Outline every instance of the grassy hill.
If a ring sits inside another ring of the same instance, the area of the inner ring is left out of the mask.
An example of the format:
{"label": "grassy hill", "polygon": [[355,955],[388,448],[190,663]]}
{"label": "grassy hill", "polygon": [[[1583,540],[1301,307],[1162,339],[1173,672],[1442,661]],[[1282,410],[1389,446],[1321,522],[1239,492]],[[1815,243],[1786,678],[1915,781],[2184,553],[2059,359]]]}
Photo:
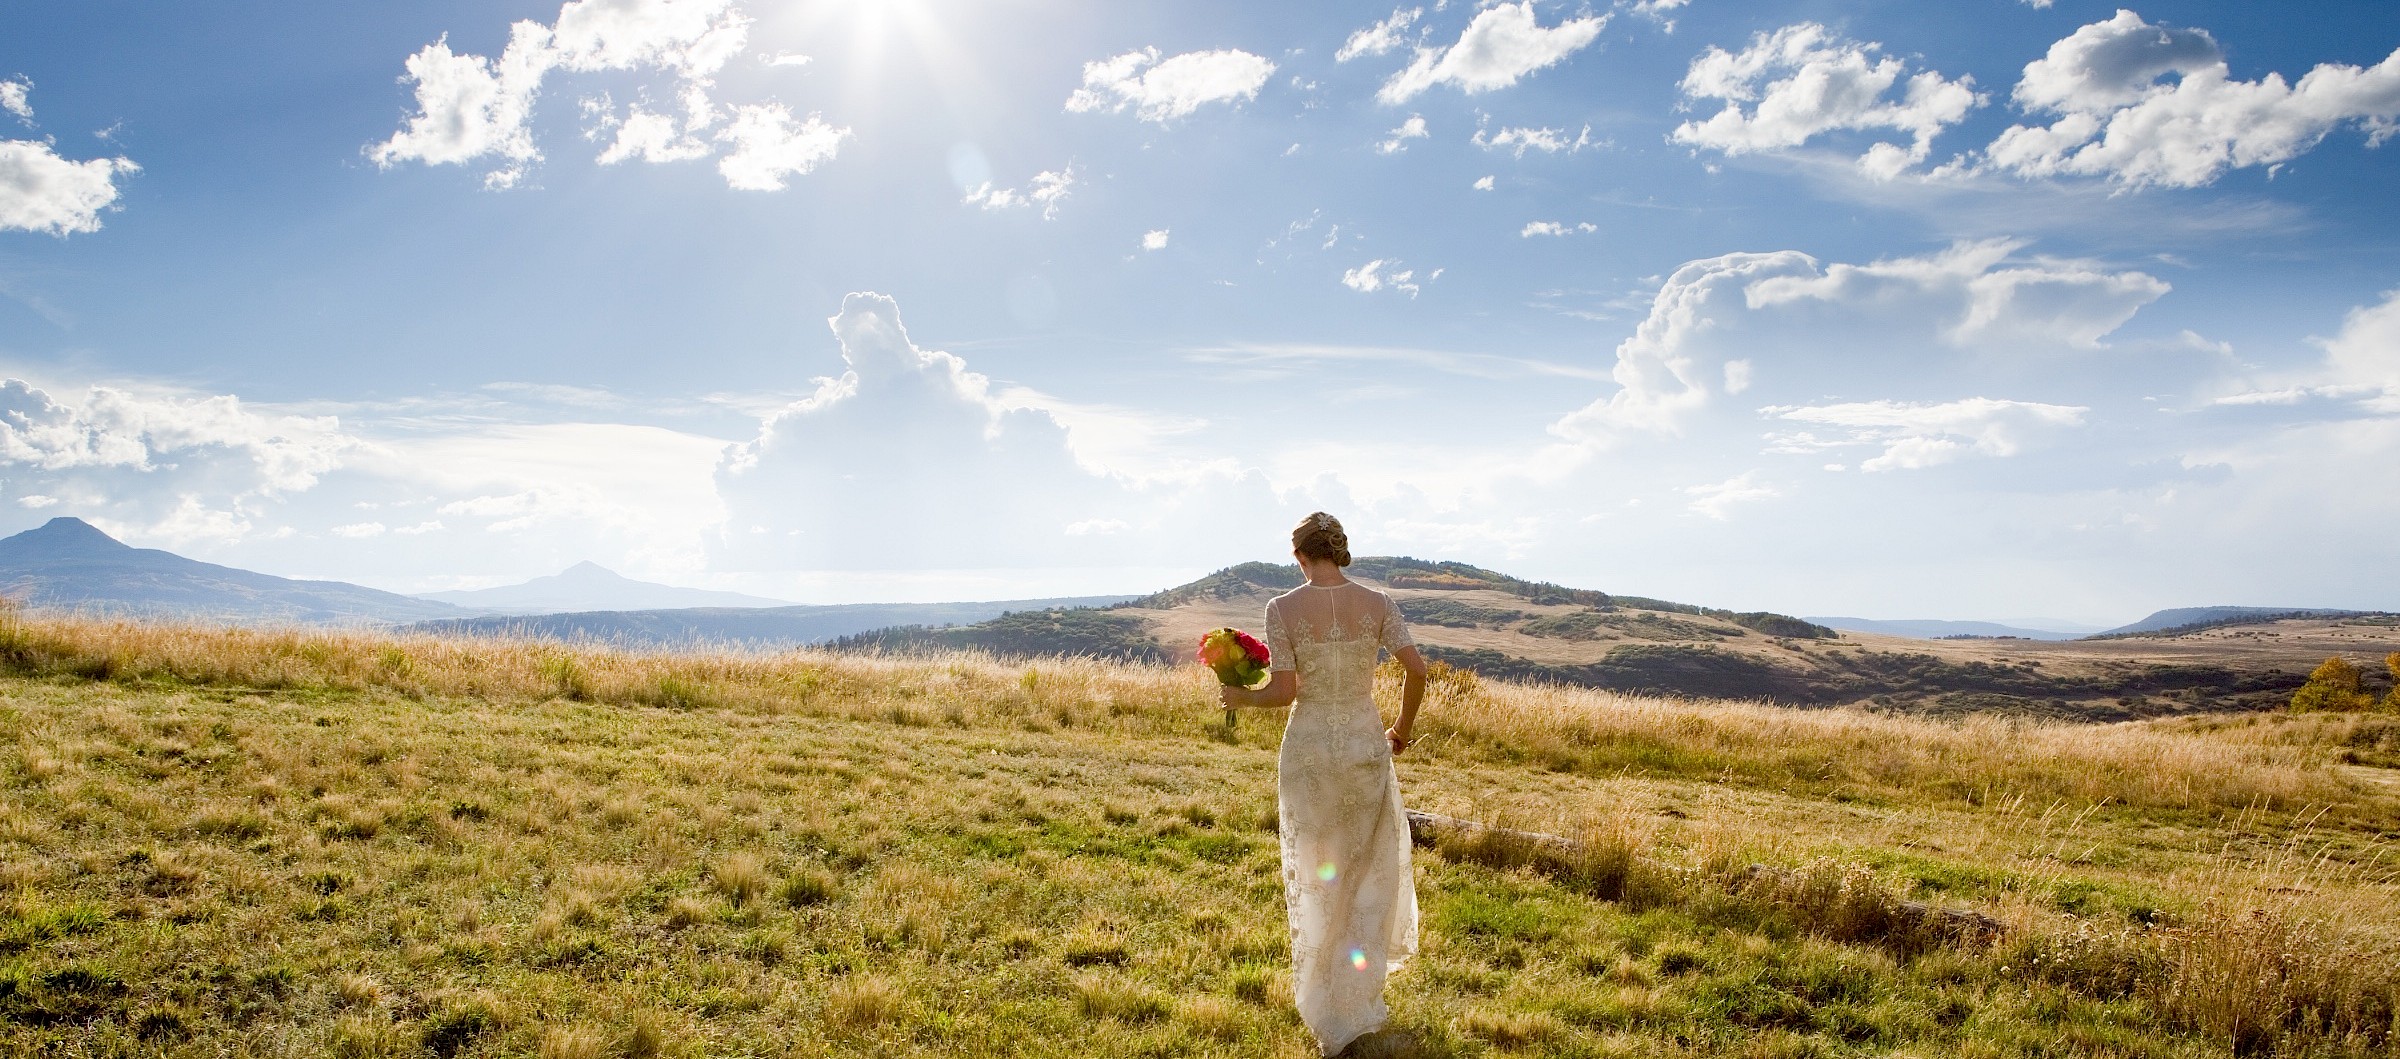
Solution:
{"label": "grassy hill", "polygon": [[[1225,731],[1198,667],[809,653],[636,654],[548,643],[0,618],[0,1054],[451,1056],[1313,1056],[1290,1007],[1273,820],[1274,716]],[[1439,676],[1401,780],[1412,807],[1587,839],[1572,858],[1496,841],[1419,851],[1425,953],[1393,982],[1394,1027],[1364,1053],[1415,1056],[2384,1056],[2394,1049],[2400,906],[2390,847],[2399,819],[2400,718],[2253,714],[2086,727],[1655,699],[1577,688],[1524,688],[1448,670]],[[1902,899],[1981,911],[2005,925],[1993,939],[1929,931]]]}
{"label": "grassy hill", "polygon": [[[2327,655],[2349,651],[2376,658],[2400,647],[2400,629],[2390,617],[2310,612],[2097,640],[1930,640],[1833,629],[1786,615],[1726,610],[1529,581],[1465,564],[1394,557],[1361,557],[1349,573],[1394,595],[1428,657],[1490,677],[1646,694],[1753,700],[1808,706],[1852,705],[1929,714],[2004,713],[2084,720],[2116,720],[2279,705]],[[1014,614],[998,620],[943,629],[884,629],[835,642],[837,649],[909,652],[977,649],[1012,658],[1078,655],[1140,661],[1183,657],[1201,633],[1217,626],[1258,627],[1266,600],[1302,581],[1297,566],[1251,562],[1102,610]]]}

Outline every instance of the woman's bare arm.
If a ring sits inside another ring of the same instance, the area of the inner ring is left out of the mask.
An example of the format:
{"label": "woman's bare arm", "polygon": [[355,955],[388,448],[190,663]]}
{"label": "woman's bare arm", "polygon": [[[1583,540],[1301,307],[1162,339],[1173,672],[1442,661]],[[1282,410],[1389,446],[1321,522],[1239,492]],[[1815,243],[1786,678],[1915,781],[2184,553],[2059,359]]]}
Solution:
{"label": "woman's bare arm", "polygon": [[1296,699],[1297,681],[1294,671],[1273,671],[1268,683],[1256,690],[1227,686],[1221,688],[1220,701],[1228,708],[1261,708],[1278,709],[1287,707]]}
{"label": "woman's bare arm", "polygon": [[1404,751],[1411,739],[1410,733],[1425,693],[1427,666],[1421,654],[1415,646],[1406,646],[1393,653],[1405,670],[1402,705],[1399,717],[1386,733],[1395,755]]}

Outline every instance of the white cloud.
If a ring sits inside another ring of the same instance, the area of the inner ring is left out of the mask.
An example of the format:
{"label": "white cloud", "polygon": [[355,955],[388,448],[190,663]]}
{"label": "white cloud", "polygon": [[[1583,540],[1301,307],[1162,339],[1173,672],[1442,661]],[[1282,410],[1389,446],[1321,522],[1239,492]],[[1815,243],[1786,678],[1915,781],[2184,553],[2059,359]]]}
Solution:
{"label": "white cloud", "polygon": [[248,534],[254,525],[237,511],[209,508],[198,496],[186,495],[178,498],[175,506],[156,522],[146,525],[129,524],[103,516],[91,519],[102,530],[120,538],[136,534],[176,546],[213,543],[227,544],[239,541]]}
{"label": "white cloud", "polygon": [[1131,107],[1141,119],[1163,124],[1188,115],[1207,104],[1253,99],[1275,70],[1275,64],[1260,56],[1234,49],[1188,52],[1161,60],[1158,48],[1150,47],[1084,65],[1084,85],[1071,94],[1065,105],[1069,112],[1119,112]]}
{"label": "white cloud", "polygon": [[775,191],[785,189],[788,176],[803,175],[836,155],[841,142],[852,134],[848,127],[833,127],[812,112],[804,122],[795,123],[789,110],[780,104],[735,106],[733,120],[716,138],[734,145],[730,152],[718,160],[718,170],[730,187],[738,190]]}
{"label": "white cloud", "polygon": [[1141,242],[1142,249],[1146,251],[1154,251],[1164,249],[1169,243],[1170,231],[1167,229],[1147,230],[1143,236]]}
{"label": "white cloud", "polygon": [[2001,133],[1983,153],[1988,166],[2025,176],[2098,175],[2126,185],[2190,187],[2211,183],[2229,169],[2280,164],[2312,148],[2337,127],[2353,123],[2366,130],[2370,146],[2379,144],[2400,128],[2400,48],[2371,69],[2331,63],[2314,66],[2294,86],[2274,72],[2257,81],[2233,80],[2220,48],[2206,31],[2151,25],[2127,9],[2110,19],[2083,26],[2026,67],[2012,97],[2026,112],[2058,115],[2046,126],[2016,125]]}
{"label": "white cloud", "polygon": [[2220,406],[2300,405],[2315,402],[2332,402],[2343,416],[2359,411],[2383,415],[2400,414],[2400,289],[2386,292],[2379,303],[2352,308],[2345,316],[2342,328],[2331,338],[2318,341],[2326,354],[2323,362],[2264,383],[2271,388],[2251,388],[2215,398],[2211,403]]}
{"label": "white cloud", "polygon": [[698,159],[713,153],[713,146],[686,132],[673,117],[635,107],[625,119],[615,124],[615,135],[610,145],[597,159],[599,164],[610,165],[629,159],[658,163]]}
{"label": "white cloud", "polygon": [[1044,220],[1054,220],[1061,204],[1075,184],[1075,169],[1071,163],[1058,171],[1042,171],[1033,177],[1027,190],[997,188],[987,180],[969,191],[962,199],[962,203],[980,206],[987,210],[1003,210],[1037,204],[1041,206]]}
{"label": "white cloud", "polygon": [[630,70],[651,67],[671,68],[688,77],[705,77],[716,72],[745,45],[750,19],[734,8],[730,0],[574,0],[562,6],[552,32],[552,45],[560,65],[577,71]]}
{"label": "white cloud", "polygon": [[34,116],[29,99],[29,94],[33,86],[29,80],[21,76],[0,82],[0,108],[25,122],[31,122]]}
{"label": "white cloud", "polygon": [[30,494],[18,498],[17,503],[25,508],[37,510],[44,509],[55,506],[60,503],[59,498],[41,494]]}
{"label": "white cloud", "polygon": [[[746,46],[751,20],[728,0],[574,0],[563,5],[552,24],[519,20],[498,59],[452,52],[445,36],[406,59],[404,81],[412,85],[416,111],[391,138],[368,149],[369,158],[386,168],[409,160],[435,166],[495,159],[484,184],[495,189],[517,186],[543,156],[531,133],[532,110],[546,79],[555,72],[656,71],[673,75],[684,115],[680,120],[636,104],[624,119],[587,99],[584,109],[602,120],[586,137],[614,132],[598,160],[605,165],[631,160],[659,163],[706,158],[723,145],[731,145],[719,168],[732,187],[745,190],[781,190],[786,176],[804,173],[831,156],[847,129],[835,129],[814,116],[796,127],[781,103],[751,104],[720,111],[710,100],[714,75]],[[779,55],[765,60],[778,66],[805,56]],[[708,135],[730,114],[732,126]]]}
{"label": "white cloud", "polygon": [[1888,142],[1875,143],[1858,160],[1869,176],[1887,180],[1927,157],[1934,137],[1983,101],[1968,75],[1951,81],[1930,70],[1910,75],[1903,59],[1875,56],[1882,46],[1840,39],[1816,23],[1802,23],[1755,35],[1749,47],[1735,54],[1713,46],[1693,61],[1679,87],[1689,101],[1724,100],[1724,107],[1712,117],[1679,125],[1670,136],[1674,142],[1735,154],[1797,147],[1827,132],[1891,130],[1910,134],[1906,149]]}
{"label": "white cloud", "polygon": [[94,387],[78,398],[61,398],[19,379],[0,380],[0,474],[26,507],[66,506],[71,512],[139,532],[177,539],[219,538],[222,531],[244,523],[239,513],[286,495],[312,488],[361,446],[333,417],[307,417],[258,412],[231,397],[143,394],[112,387]]}
{"label": "white cloud", "polygon": [[1813,449],[1865,444],[1882,445],[1883,453],[1860,464],[1865,472],[1924,468],[1950,462],[1969,453],[2002,458],[2018,454],[2034,436],[2082,425],[2087,407],[1977,397],[1943,403],[1911,403],[1885,400],[1796,407],[1767,407],[1760,412],[1778,419],[1840,429],[1847,440],[1815,444]]}
{"label": "white cloud", "polygon": [[1550,28],[1539,27],[1531,0],[1516,4],[1500,3],[1480,11],[1450,47],[1419,47],[1411,64],[1388,80],[1377,95],[1384,104],[1400,104],[1436,85],[1449,83],[1470,94],[1508,87],[1526,75],[1552,65],[1592,43],[1608,20],[1607,14],[1570,19]]}
{"label": "white cloud", "polygon": [[348,539],[363,539],[383,536],[390,528],[380,522],[366,522],[334,526],[329,529],[334,535]]}
{"label": "white cloud", "polygon": [[226,464],[220,479],[238,484],[237,496],[266,495],[306,488],[341,462],[342,453],[354,445],[334,418],[264,415],[248,411],[232,396],[196,398],[146,396],[110,387],[94,387],[80,404],[63,402],[19,379],[0,380],[0,463],[40,472],[95,470],[151,472],[203,461]]}
{"label": "white cloud", "polygon": [[556,60],[549,47],[550,31],[539,23],[521,20],[512,27],[511,39],[498,63],[479,55],[453,53],[445,36],[405,60],[406,81],[412,83],[418,112],[388,140],[370,149],[368,156],[381,167],[412,160],[431,165],[459,164],[494,154],[505,161],[487,176],[487,182],[505,186],[517,182],[525,166],[540,159],[528,126],[534,95]]}
{"label": "white cloud", "polygon": [[[1344,286],[1361,293],[1372,293],[1380,290],[1389,289],[1404,292],[1414,299],[1422,287],[1414,282],[1415,270],[1397,270],[1397,260],[1374,259],[1356,268],[1345,270],[1341,280]],[[1387,265],[1393,267],[1394,271],[1384,271]]]}
{"label": "white cloud", "polygon": [[[47,232],[58,236],[100,229],[100,212],[111,208],[119,193],[115,178],[138,172],[141,168],[125,157],[72,162],[57,154],[52,140],[0,140],[0,231],[17,230]],[[21,77],[0,82],[0,107],[30,127],[34,115],[30,102],[31,82]]]}
{"label": "white cloud", "polygon": [[1534,221],[1526,224],[1520,231],[1520,237],[1529,238],[1539,235],[1554,237],[1580,233],[1587,234],[1597,231],[1597,226],[1590,222],[1580,222],[1572,225],[1554,221]]}
{"label": "white cloud", "polygon": [[811,56],[798,53],[783,52],[770,55],[760,55],[762,64],[772,67],[788,67],[806,65],[813,61]]}
{"label": "white cloud", "polygon": [[1429,133],[1425,119],[1420,115],[1413,115],[1392,131],[1387,139],[1378,143],[1376,149],[1381,154],[1394,154],[1405,150],[1408,140],[1428,137]]}
{"label": "white cloud", "polygon": [[1660,286],[1647,317],[1615,350],[1614,392],[1555,422],[1552,432],[1572,440],[1601,445],[1637,433],[1676,435],[1721,396],[1739,389],[1782,390],[1795,406],[1830,387],[1887,385],[1895,371],[1925,372],[1928,358],[1945,347],[1970,354],[2011,357],[2088,349],[2168,289],[2165,283],[2138,271],[2113,271],[2085,262],[2020,258],[2021,243],[2003,241],[1963,242],[1930,255],[1826,266],[1796,251],[1733,254],[1686,263]]}
{"label": "white cloud", "polygon": [[25,140],[0,140],[0,229],[47,232],[58,235],[99,230],[101,212],[110,208],[120,194],[115,178],[138,172],[140,167],[124,157],[73,162],[60,157],[49,142]]}
{"label": "white cloud", "polygon": [[1859,304],[1897,297],[1931,298],[1942,306],[1941,339],[1951,344],[1992,343],[2098,349],[2101,339],[2170,289],[2167,283],[2140,271],[2110,271],[2091,263],[2014,259],[2023,244],[2012,239],[1960,242],[1943,251],[1922,257],[1886,259],[1863,265],[1836,263],[1817,273],[1764,277],[1746,293],[1753,308],[1810,301]]}
{"label": "white cloud", "polygon": [[1494,176],[1487,175],[1478,179],[1471,185],[1472,189],[1482,191],[1490,191],[1495,189]]}
{"label": "white cloud", "polygon": [[2388,291],[2380,304],[2355,308],[2346,315],[2342,330],[2325,344],[2328,368],[2336,380],[2350,384],[2381,387],[2388,403],[2385,411],[2400,412],[2400,290]]}
{"label": "white cloud", "polygon": [[1123,532],[1131,528],[1131,524],[1123,519],[1089,519],[1067,525],[1064,529],[1065,535],[1076,536],[1109,535]]}
{"label": "white cloud", "polygon": [[1512,150],[1514,157],[1522,158],[1529,149],[1554,154],[1562,151],[1572,154],[1586,148],[1603,145],[1590,139],[1590,125],[1585,125],[1576,137],[1570,140],[1560,128],[1536,127],[1504,127],[1496,133],[1488,134],[1480,128],[1471,138],[1474,144],[1487,150]]}
{"label": "white cloud", "polygon": [[1336,52],[1335,61],[1340,64],[1362,56],[1382,55],[1402,46],[1404,33],[1423,13],[1422,8],[1397,9],[1387,18],[1353,33]]}
{"label": "white cloud", "polygon": [[1757,472],[1752,471],[1715,483],[1685,487],[1682,492],[1695,498],[1687,505],[1690,511],[1721,521],[1730,519],[1732,509],[1741,505],[1783,496],[1782,490],[1758,480]]}

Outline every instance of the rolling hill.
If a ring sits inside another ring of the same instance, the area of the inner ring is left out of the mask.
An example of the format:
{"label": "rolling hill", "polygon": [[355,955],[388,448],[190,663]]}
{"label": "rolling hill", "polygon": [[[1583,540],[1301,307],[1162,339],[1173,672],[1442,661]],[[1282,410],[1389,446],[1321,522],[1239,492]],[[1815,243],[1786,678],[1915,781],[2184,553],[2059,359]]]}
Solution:
{"label": "rolling hill", "polygon": [[2177,608],[2158,611],[2136,622],[2102,632],[2097,636],[2132,636],[2165,633],[2179,633],[2233,625],[2265,623],[2282,619],[2342,618],[2372,615],[2376,612],[2313,608],[2213,606],[2193,608]]}
{"label": "rolling hill", "polygon": [[23,605],[112,615],[186,618],[242,624],[343,624],[408,622],[460,614],[459,607],[337,581],[297,580],[192,560],[163,550],[130,547],[78,518],[62,516],[36,528],[0,540],[0,594]]}
{"label": "rolling hill", "polygon": [[[2400,647],[2400,619],[2354,614],[2306,617],[2164,635],[2093,640],[1977,639],[1942,640],[1828,628],[1824,624],[1771,613],[1733,611],[1529,581],[1465,564],[1370,556],[1353,563],[1352,575],[1395,596],[1428,658],[1495,677],[1633,692],[1824,706],[1852,704],[1925,713],[1993,712],[2108,720],[2282,704],[2316,664],[2336,652],[2374,660]],[[834,641],[838,649],[896,652],[973,648],[1005,657],[1079,655],[1141,661],[1182,658],[1203,631],[1225,625],[1257,629],[1266,600],[1300,582],[1297,566],[1251,562],[1103,610],[1026,613],[945,629],[885,628]]]}

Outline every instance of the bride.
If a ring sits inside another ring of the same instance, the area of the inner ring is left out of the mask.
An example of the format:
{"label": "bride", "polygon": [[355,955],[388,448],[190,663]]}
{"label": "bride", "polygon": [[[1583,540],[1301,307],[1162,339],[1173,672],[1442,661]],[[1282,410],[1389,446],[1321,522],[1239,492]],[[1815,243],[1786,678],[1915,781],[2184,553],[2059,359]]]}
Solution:
{"label": "bride", "polygon": [[[1320,511],[1305,518],[1292,534],[1294,552],[1307,583],[1268,602],[1265,618],[1272,679],[1260,690],[1225,687],[1221,696],[1226,707],[1292,707],[1278,757],[1280,830],[1296,1007],[1327,1057],[1383,1025],[1389,1013],[1382,996],[1385,978],[1416,951],[1418,918],[1410,856],[1410,835],[1391,758],[1404,750],[1424,691],[1426,667],[1390,597],[1343,577],[1350,558],[1346,536],[1338,520]],[[1398,721],[1383,729],[1372,693],[1378,649],[1388,649],[1407,671]]]}

